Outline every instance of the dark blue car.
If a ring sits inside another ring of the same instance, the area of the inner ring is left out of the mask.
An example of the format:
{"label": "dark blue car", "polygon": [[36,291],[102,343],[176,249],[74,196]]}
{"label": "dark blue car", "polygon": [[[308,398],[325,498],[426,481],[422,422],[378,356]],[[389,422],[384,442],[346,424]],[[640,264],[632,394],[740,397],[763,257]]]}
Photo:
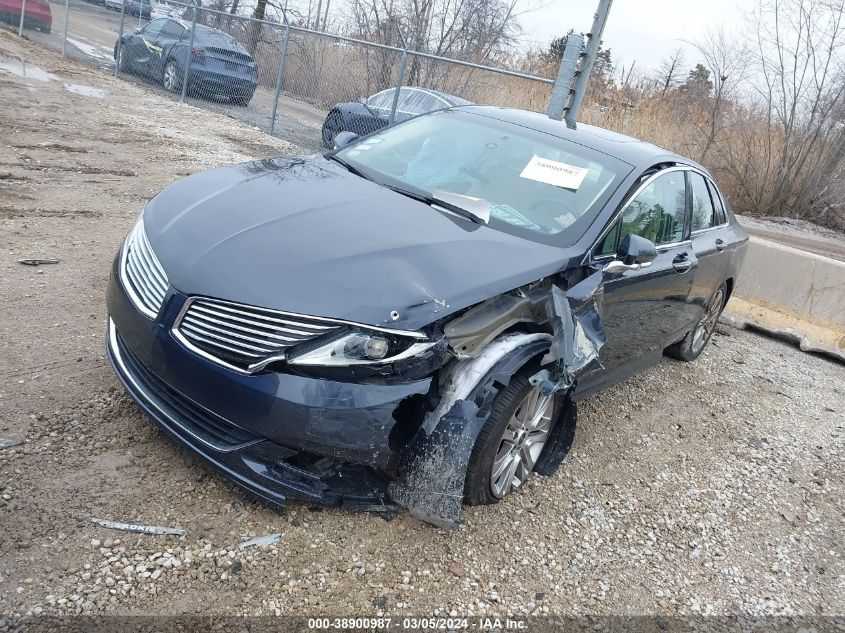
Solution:
{"label": "dark blue car", "polygon": [[361,139],[337,138],[344,147],[324,155],[268,159],[217,169],[178,181],[150,200],[115,259],[108,295],[108,355],[128,391],[167,431],[245,489],[276,506],[293,499],[383,510],[398,503],[437,525],[454,525],[463,503],[494,503],[522,485],[531,473],[552,474],[568,451],[575,431],[576,401],[668,355],[691,362],[704,350],[737,278],[747,240],[711,176],[698,164],[649,144],[583,124],[574,129],[535,113],[471,106],[423,115]]}
{"label": "dark blue car", "polygon": [[[242,45],[224,31],[198,24],[194,35],[190,70],[188,78],[188,89],[193,93],[227,97],[239,105],[248,105],[258,84],[257,67],[253,59]],[[136,32],[124,35],[115,45],[114,56],[121,71],[134,73],[154,81],[159,81],[170,92],[181,92],[191,39],[191,22],[172,18],[160,18],[152,21]]]}

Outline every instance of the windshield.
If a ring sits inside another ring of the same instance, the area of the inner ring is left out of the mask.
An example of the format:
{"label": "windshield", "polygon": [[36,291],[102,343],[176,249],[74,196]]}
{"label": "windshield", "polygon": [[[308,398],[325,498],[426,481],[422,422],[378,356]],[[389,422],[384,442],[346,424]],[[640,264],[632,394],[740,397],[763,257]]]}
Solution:
{"label": "windshield", "polygon": [[363,174],[378,182],[414,193],[436,197],[444,192],[483,199],[489,204],[490,226],[548,244],[571,245],[583,234],[597,211],[631,168],[627,164],[584,146],[527,128],[458,110],[419,117],[365,139],[339,152],[338,157]]}

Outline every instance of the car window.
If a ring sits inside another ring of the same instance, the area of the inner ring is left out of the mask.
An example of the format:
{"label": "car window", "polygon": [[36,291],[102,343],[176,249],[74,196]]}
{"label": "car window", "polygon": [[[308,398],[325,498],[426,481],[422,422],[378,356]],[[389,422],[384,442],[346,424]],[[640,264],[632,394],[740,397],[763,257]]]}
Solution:
{"label": "car window", "polygon": [[685,210],[685,172],[679,170],[659,175],[652,181],[627,205],[622,217],[620,239],[632,233],[644,237],[659,245],[682,241],[683,237]]}
{"label": "car window", "polygon": [[631,166],[608,155],[561,138],[461,110],[442,110],[400,124],[341,151],[338,155],[375,181],[418,194],[434,195],[438,192],[479,199],[488,204],[492,227],[542,242],[556,245],[580,235],[595,219],[595,212],[609,196],[622,177],[630,172]]}
{"label": "car window", "polygon": [[369,97],[366,104],[370,107],[380,109],[390,109],[392,105],[392,98],[395,90],[386,90]]}
{"label": "car window", "polygon": [[447,105],[434,96],[427,92],[421,90],[410,88],[402,88],[400,91],[400,97],[396,108],[406,114],[411,114],[415,115],[447,107]]}
{"label": "car window", "polygon": [[702,175],[695,172],[689,172],[692,196],[692,209],[691,230],[695,231],[715,226],[719,224],[705,179]]}
{"label": "car window", "polygon": [[609,232],[605,236],[598,245],[595,251],[595,255],[599,256],[610,255],[615,253],[617,241],[621,224],[621,222],[617,221]]}
{"label": "car window", "polygon": [[158,36],[162,29],[169,20],[163,19],[158,19],[160,20],[155,20],[146,25],[142,31],[142,34],[147,37],[154,38]]}
{"label": "car window", "polygon": [[161,36],[176,38],[180,38],[184,30],[182,26],[172,20],[168,20],[161,32]]}
{"label": "car window", "polygon": [[713,202],[715,207],[716,225],[720,225],[726,223],[726,212],[720,194],[712,181],[707,180],[707,184],[711,194],[711,199]]}

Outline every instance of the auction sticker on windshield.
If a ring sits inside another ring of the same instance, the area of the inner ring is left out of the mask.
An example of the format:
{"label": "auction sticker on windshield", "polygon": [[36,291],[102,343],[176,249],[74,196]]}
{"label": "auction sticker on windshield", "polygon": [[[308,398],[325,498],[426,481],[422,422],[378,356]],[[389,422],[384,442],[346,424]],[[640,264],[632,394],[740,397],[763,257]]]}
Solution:
{"label": "auction sticker on windshield", "polygon": [[574,190],[578,189],[589,171],[587,169],[544,158],[534,155],[521,173],[521,177],[551,185]]}

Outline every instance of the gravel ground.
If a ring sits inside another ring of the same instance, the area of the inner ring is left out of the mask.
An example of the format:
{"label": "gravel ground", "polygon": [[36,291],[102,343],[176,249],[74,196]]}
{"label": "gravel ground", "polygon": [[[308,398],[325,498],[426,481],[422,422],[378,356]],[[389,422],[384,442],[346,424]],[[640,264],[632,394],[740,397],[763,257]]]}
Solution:
{"label": "gravel ground", "polygon": [[[0,71],[3,117],[0,121],[0,333],[0,437],[22,441],[0,452],[0,631],[29,614],[456,614],[660,614],[665,616],[707,614],[845,614],[844,454],[845,367],[766,337],[722,327],[697,363],[665,362],[581,404],[574,450],[554,477],[538,478],[497,506],[467,508],[464,525],[452,532],[439,531],[401,514],[391,518],[290,504],[282,515],[251,501],[172,442],[124,394],[104,357],[104,294],[111,257],[145,200],[175,178],[218,164],[294,150],[289,146],[225,117],[187,106],[161,106],[143,87],[121,82],[0,32],[0,62],[24,58],[56,76],[45,82]],[[93,525],[91,517],[187,529],[186,538],[130,534]],[[283,534],[275,546],[240,549],[243,540],[272,533]],[[59,257],[59,264],[34,268],[19,265],[19,258]],[[65,82],[101,89],[99,98],[65,90]]]}

